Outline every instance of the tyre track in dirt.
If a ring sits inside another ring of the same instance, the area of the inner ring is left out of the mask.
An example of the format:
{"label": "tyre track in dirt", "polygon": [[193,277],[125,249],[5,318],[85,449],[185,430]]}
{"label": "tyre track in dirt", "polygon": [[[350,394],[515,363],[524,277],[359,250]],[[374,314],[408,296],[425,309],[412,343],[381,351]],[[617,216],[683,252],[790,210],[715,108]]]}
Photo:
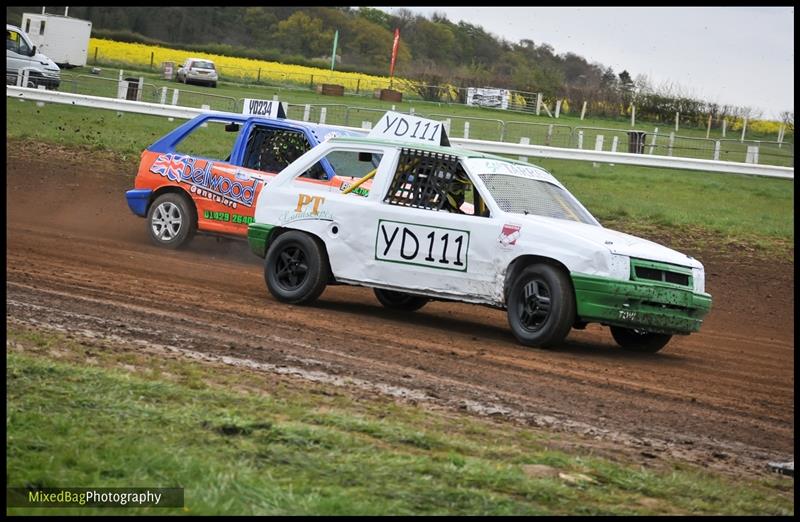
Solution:
{"label": "tyre track in dirt", "polygon": [[652,452],[730,471],[762,472],[766,460],[793,459],[794,366],[792,265],[771,266],[771,281],[762,281],[757,262],[731,262],[713,252],[689,252],[704,261],[715,305],[700,334],[675,338],[661,354],[633,355],[616,348],[607,330],[596,326],[571,333],[563,347],[554,351],[523,348],[514,342],[503,312],[478,306],[436,302],[409,316],[383,310],[368,288],[330,286],[315,307],[285,306],[267,296],[260,263],[243,245],[200,236],[187,251],[165,251],[149,244],[143,220],[132,215],[124,202],[124,191],[132,186],[133,172],[119,173],[120,164],[97,154],[84,159],[68,149],[49,148],[47,158],[6,146],[9,157],[7,185],[7,320],[128,341],[172,346],[217,357],[226,356],[280,367],[289,366],[383,386],[413,390],[413,395],[446,406],[509,417],[615,441],[634,455]]}

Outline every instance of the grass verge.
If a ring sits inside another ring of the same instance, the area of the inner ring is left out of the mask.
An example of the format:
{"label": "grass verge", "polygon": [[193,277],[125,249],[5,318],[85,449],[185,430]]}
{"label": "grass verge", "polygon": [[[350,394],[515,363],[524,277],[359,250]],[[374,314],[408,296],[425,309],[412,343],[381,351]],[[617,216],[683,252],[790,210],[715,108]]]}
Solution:
{"label": "grass verge", "polygon": [[7,323],[7,482],[9,486],[80,487],[185,487],[186,508],[166,509],[8,508],[8,514],[186,513],[199,514],[370,514],[793,514],[793,481],[778,476],[755,480],[732,480],[681,464],[646,468],[621,460],[601,457],[590,451],[565,451],[552,449],[565,435],[449,412],[432,412],[346,388],[336,388],[254,371],[148,355],[137,351]]}

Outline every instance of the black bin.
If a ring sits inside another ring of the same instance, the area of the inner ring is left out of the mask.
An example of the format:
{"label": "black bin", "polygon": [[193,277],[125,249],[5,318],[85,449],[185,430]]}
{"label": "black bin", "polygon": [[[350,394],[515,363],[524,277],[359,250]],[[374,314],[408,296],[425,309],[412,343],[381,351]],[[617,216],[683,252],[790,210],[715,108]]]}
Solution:
{"label": "black bin", "polygon": [[131,100],[136,101],[138,97],[139,85],[139,79],[137,78],[129,77],[124,80],[128,82],[128,85],[126,95],[126,100]]}
{"label": "black bin", "polygon": [[636,154],[643,154],[644,152],[646,133],[641,131],[628,131],[629,143],[628,152]]}

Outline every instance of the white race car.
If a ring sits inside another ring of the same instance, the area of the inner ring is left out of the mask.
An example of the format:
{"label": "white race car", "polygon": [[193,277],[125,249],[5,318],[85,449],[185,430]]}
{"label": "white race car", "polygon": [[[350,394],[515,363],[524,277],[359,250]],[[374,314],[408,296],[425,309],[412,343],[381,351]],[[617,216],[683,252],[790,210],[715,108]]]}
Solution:
{"label": "white race car", "polygon": [[[522,345],[550,347],[561,343],[572,328],[583,328],[592,321],[610,326],[614,339],[625,349],[654,352],[666,345],[672,335],[698,331],[711,305],[711,296],[704,291],[704,266],[693,258],[647,240],[606,229],[549,172],[527,163],[451,147],[439,122],[388,112],[367,137],[334,137],[314,147],[282,171],[261,191],[247,236],[253,252],[265,259],[265,280],[270,293],[280,301],[302,305],[314,301],[329,283],[371,286],[383,306],[412,312],[432,299],[471,302],[506,309],[511,330]],[[312,176],[323,158],[358,182],[339,188],[300,180]]]}

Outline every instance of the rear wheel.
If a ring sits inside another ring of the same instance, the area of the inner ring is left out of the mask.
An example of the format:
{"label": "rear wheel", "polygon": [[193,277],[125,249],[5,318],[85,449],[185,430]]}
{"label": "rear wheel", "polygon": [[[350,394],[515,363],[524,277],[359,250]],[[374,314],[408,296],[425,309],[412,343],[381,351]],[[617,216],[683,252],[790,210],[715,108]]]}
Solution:
{"label": "rear wheel", "polygon": [[653,333],[640,330],[616,326],[611,326],[610,329],[613,337],[619,346],[626,350],[648,353],[654,353],[659,351],[670,341],[672,336],[668,334]]}
{"label": "rear wheel", "polygon": [[400,292],[375,288],[374,293],[383,306],[392,309],[406,311],[415,311],[423,307],[429,300],[428,298]]}
{"label": "rear wheel", "polygon": [[297,231],[289,231],[279,236],[270,246],[265,259],[265,279],[268,289],[273,296],[280,301],[293,304],[309,304],[318,298],[324,290],[329,278],[330,270],[323,246],[315,239],[307,234]]}
{"label": "rear wheel", "polygon": [[192,205],[182,195],[174,193],[168,193],[160,196],[151,204],[147,217],[148,230],[153,241],[160,246],[175,249],[186,245],[193,237],[196,231],[197,225]]}
{"label": "rear wheel", "polygon": [[524,345],[542,347],[552,347],[561,343],[569,332],[574,321],[575,311],[575,300],[573,291],[567,275],[557,268],[546,264],[535,264],[522,269],[512,283],[507,300],[507,313],[510,326],[517,340]]}

